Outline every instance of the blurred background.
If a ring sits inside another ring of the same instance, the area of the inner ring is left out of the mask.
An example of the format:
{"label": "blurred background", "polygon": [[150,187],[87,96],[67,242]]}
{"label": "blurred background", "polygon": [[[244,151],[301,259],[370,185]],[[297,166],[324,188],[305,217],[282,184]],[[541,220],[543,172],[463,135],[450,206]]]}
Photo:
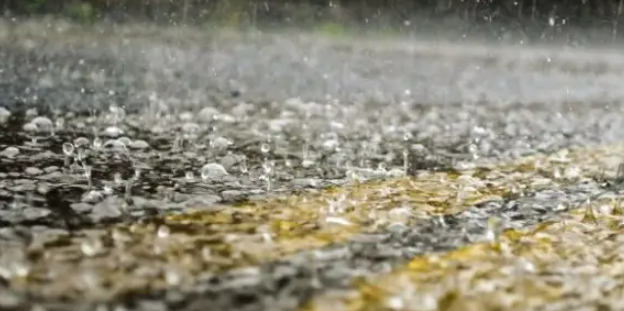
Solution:
{"label": "blurred background", "polygon": [[620,42],[623,38],[622,12],[624,8],[624,0],[396,0],[310,0],[304,1],[266,0],[65,0],[1,0],[0,5],[0,16],[7,20],[34,17],[63,17],[82,22],[106,21],[118,23],[123,22],[147,22],[171,25],[191,25],[203,27],[225,27],[240,30],[281,28],[313,30],[333,35],[368,32],[385,35],[407,34],[438,35],[453,35],[463,38],[481,37],[491,40],[534,42],[555,41],[573,44],[580,44],[590,42]]}

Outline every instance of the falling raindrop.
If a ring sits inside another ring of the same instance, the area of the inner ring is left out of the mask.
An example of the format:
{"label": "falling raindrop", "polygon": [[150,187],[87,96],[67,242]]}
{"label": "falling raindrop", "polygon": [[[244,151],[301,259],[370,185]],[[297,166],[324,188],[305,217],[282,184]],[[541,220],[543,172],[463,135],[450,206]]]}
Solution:
{"label": "falling raindrop", "polygon": [[246,156],[242,156],[240,162],[240,169],[241,173],[246,174],[248,171],[247,160]]}
{"label": "falling raindrop", "polygon": [[203,246],[201,252],[201,253],[203,260],[208,261],[212,259],[213,257],[211,249],[207,246]]}
{"label": "falling raindrop", "polygon": [[84,165],[83,167],[84,171],[84,175],[87,180],[89,188],[91,189],[93,187],[92,180],[92,167],[88,165]]}
{"label": "falling raindrop", "polygon": [[405,176],[407,176],[409,171],[409,152],[407,148],[406,147],[403,151],[403,169]]}
{"label": "falling raindrop", "polygon": [[116,124],[124,120],[126,114],[125,109],[114,104],[113,104],[109,106],[109,110],[112,116],[114,124]]}
{"label": "falling raindrop", "polygon": [[475,144],[471,144],[468,146],[468,150],[470,154],[474,160],[478,159],[480,157],[479,153],[479,149],[477,145]]}
{"label": "falling raindrop", "polygon": [[97,150],[98,150],[102,147],[103,143],[101,138],[98,136],[96,136],[93,141],[93,148]]}
{"label": "falling raindrop", "polygon": [[113,177],[114,181],[117,185],[119,185],[123,184],[123,179],[121,173],[117,172],[116,172]]}

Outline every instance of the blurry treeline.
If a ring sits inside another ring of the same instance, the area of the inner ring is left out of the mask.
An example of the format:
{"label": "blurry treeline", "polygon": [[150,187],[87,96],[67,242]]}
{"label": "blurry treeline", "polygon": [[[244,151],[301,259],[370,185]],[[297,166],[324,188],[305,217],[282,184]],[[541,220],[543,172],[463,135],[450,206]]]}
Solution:
{"label": "blurry treeline", "polygon": [[622,19],[624,0],[362,0],[268,0],[264,1],[256,0],[0,0],[0,12],[6,16],[60,15],[85,20],[107,19],[117,21],[138,20],[143,19],[163,23],[201,23],[213,21],[234,26],[252,25],[257,26],[288,23],[294,26],[305,26],[321,22],[329,22],[359,25],[371,24],[392,27],[404,27],[420,20],[432,21],[448,19],[457,19],[477,25],[486,24],[516,25],[522,27],[529,24],[591,26],[603,26],[618,27],[618,21]]}

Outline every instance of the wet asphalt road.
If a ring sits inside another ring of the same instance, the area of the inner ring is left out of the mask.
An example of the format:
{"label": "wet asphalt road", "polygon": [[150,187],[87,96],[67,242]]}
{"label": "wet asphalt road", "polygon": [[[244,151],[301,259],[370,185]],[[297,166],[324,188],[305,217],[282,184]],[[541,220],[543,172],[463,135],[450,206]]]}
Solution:
{"label": "wet asphalt road", "polygon": [[[113,296],[87,291],[83,296],[45,291],[45,286],[23,287],[11,280],[11,263],[26,262],[36,267],[36,253],[45,254],[47,239],[72,245],[80,242],[81,231],[183,211],[190,207],[225,206],[298,190],[341,184],[352,178],[395,177],[420,170],[449,172],[474,165],[504,162],[535,154],[547,154],[565,148],[619,142],[624,135],[622,107],[624,70],[624,55],[604,50],[569,50],[559,47],[493,46],[389,39],[329,39],[307,34],[200,34],[190,30],[157,32],[142,29],[86,30],[67,25],[48,27],[36,23],[0,28],[0,106],[10,113],[0,111],[0,230],[2,254],[21,254],[28,259],[4,257],[0,280],[0,303],[7,308],[22,308],[36,302],[49,309],[93,309],[99,302],[122,303],[128,309],[223,310],[292,310],[319,291],[340,287],[357,274],[381,271],[416,254],[451,248],[471,242],[463,234],[482,229],[489,215],[506,206],[527,205],[527,210],[514,219],[514,226],[525,226],[556,215],[555,202],[581,203],[604,188],[600,181],[548,191],[527,194],[527,199],[505,198],[471,211],[448,216],[449,227],[438,228],[434,218],[397,235],[383,229],[365,240],[332,244],[322,251],[339,257],[311,265],[305,252],[259,264],[258,271],[217,271],[193,286],[184,284]],[[205,163],[220,164],[229,174],[224,178],[200,178]],[[76,154],[64,155],[63,143],[73,142]],[[119,137],[128,137],[125,148],[114,144]],[[532,207],[545,203],[547,212],[535,212]],[[84,162],[75,159],[80,149],[85,150]],[[79,149],[78,137],[87,137],[87,144]],[[85,165],[90,168],[91,178],[85,175]],[[101,140],[101,146],[94,146],[95,137]],[[45,245],[39,251],[31,245]]]}

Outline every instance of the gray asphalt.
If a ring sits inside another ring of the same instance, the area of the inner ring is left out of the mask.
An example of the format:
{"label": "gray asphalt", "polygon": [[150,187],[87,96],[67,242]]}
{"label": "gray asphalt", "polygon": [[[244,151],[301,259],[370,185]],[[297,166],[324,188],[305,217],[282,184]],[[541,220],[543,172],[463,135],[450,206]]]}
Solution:
{"label": "gray asphalt", "polygon": [[[408,174],[421,170],[451,171],[468,165],[507,161],[538,153],[549,153],[565,148],[619,142],[624,135],[622,104],[624,97],[624,55],[609,50],[554,47],[502,46],[416,40],[331,38],[310,34],[220,34],[170,29],[158,31],[138,27],[89,29],[63,24],[26,23],[0,28],[0,105],[11,113],[0,125],[0,225],[3,239],[0,250],[25,249],[33,241],[33,230],[72,232],[184,210],[191,206],[220,204],[226,206],[249,199],[343,183],[354,175],[391,177],[404,171],[403,151],[409,151]],[[585,184],[527,194],[525,198],[511,198],[487,203],[448,217],[442,227],[433,219],[401,233],[379,232],[362,241],[339,243],[321,250],[339,257],[311,265],[305,252],[262,265],[248,277],[236,271],[212,275],[193,288],[177,288],[115,298],[111,306],[122,302],[128,309],[217,310],[294,310],[313,294],[346,285],[356,275],[384,270],[417,254],[451,248],[471,242],[465,233],[482,231],[488,218],[496,213],[510,219],[512,226],[525,226],[559,216],[554,207],[563,202],[574,206],[603,190],[600,180]],[[0,303],[9,308],[22,308],[38,302],[49,310],[95,309],[96,297],[65,301],[60,296],[50,300],[43,294],[14,285],[0,277]],[[91,146],[95,133],[107,149],[118,136],[128,136],[130,152],[86,147],[93,185],[89,184],[76,160],[64,155],[62,144],[86,136]],[[225,179],[200,181],[203,165],[216,162],[229,173]],[[52,122],[55,134],[45,130],[31,131],[23,126],[34,119],[32,108]],[[115,173],[130,181],[139,166],[141,175],[130,187],[114,180]],[[110,109],[111,105],[125,107],[125,117]],[[123,215],[114,207],[123,205],[129,212]],[[124,131],[119,135],[111,134],[111,127]],[[267,193],[267,175],[272,185]],[[56,125],[62,117],[65,126]]]}

